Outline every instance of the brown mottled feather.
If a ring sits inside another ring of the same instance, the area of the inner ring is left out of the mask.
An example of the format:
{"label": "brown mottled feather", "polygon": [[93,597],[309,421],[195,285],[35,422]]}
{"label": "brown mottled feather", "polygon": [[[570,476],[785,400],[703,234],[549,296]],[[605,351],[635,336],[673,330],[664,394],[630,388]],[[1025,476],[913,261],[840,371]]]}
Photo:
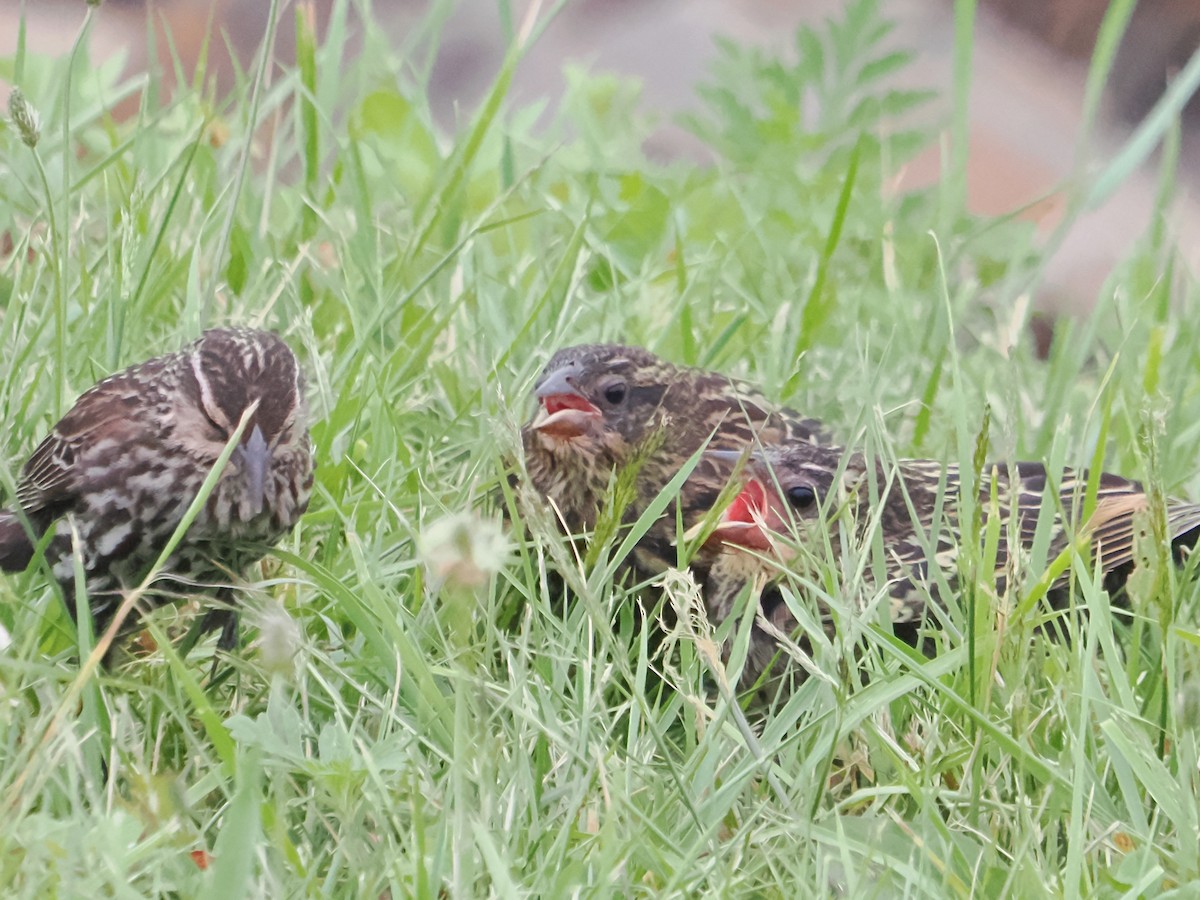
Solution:
{"label": "brown mottled feather", "polygon": [[[17,487],[16,500],[30,527],[29,532],[14,511],[0,511],[0,567],[10,571],[26,568],[33,556],[32,538],[54,530],[45,556],[74,613],[73,537],[68,518],[75,526],[91,610],[97,628],[104,627],[119,603],[121,592],[140,583],[168,540],[245,412],[254,407],[242,436],[206,504],[162,570],[175,584],[227,592],[230,572],[240,572],[293,526],[306,507],[314,472],[301,374],[295,355],[279,337],[268,332],[239,328],[212,329],[178,353],[152,359],[106,378],[83,394],[32,453]],[[226,628],[223,639],[227,646],[236,617],[227,614],[215,621]]]}
{"label": "brown mottled feather", "polygon": [[[594,530],[609,499],[614,475],[632,463],[638,466],[634,495],[619,517],[626,523],[635,521],[682,467],[702,447],[730,450],[789,442],[824,441],[828,438],[820,423],[774,405],[752,386],[711,371],[675,366],[641,348],[602,344],[569,347],[554,354],[534,389],[539,398],[538,415],[522,429],[526,467],[533,487],[553,504],[570,534]],[[730,465],[701,459],[678,499],[685,527],[691,526],[712,507],[731,473]],[[654,572],[675,561],[675,508],[669,508],[636,548],[635,564],[644,571]],[[564,402],[586,411],[563,413],[572,420],[561,428],[550,406]]]}
{"label": "brown mottled feather", "polygon": [[[925,597],[938,592],[930,567],[938,568],[951,588],[959,578],[955,553],[962,534],[958,513],[962,487],[958,467],[927,460],[901,460],[893,467],[868,464],[862,454],[798,444],[765,450],[749,463],[746,488],[730,505],[706,549],[714,556],[706,592],[710,614],[719,621],[727,617],[746,583],[753,578],[767,580],[778,575],[778,565],[803,566],[803,546],[814,540],[810,529],[838,530],[850,522],[860,543],[877,515],[886,555],[887,588],[892,600],[892,618],[897,624],[918,623],[925,615]],[[1057,494],[1054,517],[1049,524],[1048,562],[1079,536],[1086,539],[1110,589],[1120,588],[1134,560],[1135,523],[1150,501],[1139,483],[1106,473],[1099,476],[1094,511],[1084,522],[1082,515],[1089,474],[1067,469],[1054,484],[1041,464],[1022,462],[1009,467],[1000,463],[983,471],[978,501],[986,525],[990,514],[993,487],[997,495],[996,510],[1002,519],[995,574],[997,589],[1003,590],[1012,565],[1008,529],[1025,551],[1034,543],[1045,491],[1053,489]],[[1200,505],[1169,500],[1166,510],[1168,533],[1175,547],[1192,545],[1200,532]],[[742,683],[753,683],[774,654],[775,644],[770,642],[749,660]],[[784,632],[795,630],[785,605],[776,604],[769,617]],[[1070,567],[1051,586],[1052,599],[1070,586]],[[872,505],[870,483],[873,477],[879,501]],[[940,501],[943,509],[940,524],[933,521]]]}
{"label": "brown mottled feather", "polygon": [[[53,431],[34,450],[24,468],[17,490],[17,501],[28,514],[45,509],[51,509],[61,502],[68,501],[79,486],[81,474],[74,464],[81,449],[102,439],[109,439],[123,444],[138,437],[141,427],[138,407],[145,395],[145,388],[125,371],[109,378],[83,395],[77,403],[55,426]],[[153,377],[162,364],[154,359],[138,369],[138,378]]]}

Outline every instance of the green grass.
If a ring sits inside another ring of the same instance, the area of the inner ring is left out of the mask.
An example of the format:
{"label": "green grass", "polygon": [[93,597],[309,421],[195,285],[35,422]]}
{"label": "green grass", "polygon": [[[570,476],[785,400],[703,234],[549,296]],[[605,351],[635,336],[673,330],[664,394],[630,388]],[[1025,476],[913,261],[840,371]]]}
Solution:
{"label": "green grass", "polygon": [[[887,27],[870,2],[857,2],[830,28],[802,33],[784,60],[727,45],[691,125],[717,159],[711,168],[649,162],[630,85],[577,75],[547,132],[506,98],[510,67],[455,138],[434,132],[419,72],[374,31],[354,62],[344,62],[344,4],[320,43],[300,37],[297,66],[271,75],[254,65],[228,101],[187,90],[120,123],[104,111],[139,86],[83,58],[0,61],[42,117],[36,149],[0,128],[0,219],[13,247],[0,261],[0,407],[5,425],[0,476],[9,495],[28,452],[82,389],[121,366],[180,345],[209,323],[258,323],[284,333],[308,368],[319,469],[312,509],[244,591],[252,632],[228,683],[207,689],[209,642],[182,662],[167,644],[189,613],[166,610],[152,621],[161,649],[104,671],[81,670],[75,630],[41,571],[0,580],[0,621],[14,639],[0,660],[0,882],[8,896],[439,896],[691,895],[789,897],[837,890],[851,896],[1192,896],[1199,884],[1200,639],[1194,574],[1152,573],[1136,585],[1132,625],[1116,616],[1083,566],[1076,597],[1092,611],[1065,642],[1045,638],[1036,595],[1013,596],[1005,622],[982,590],[963,599],[934,659],[914,656],[869,616],[813,647],[817,676],[748,732],[745,715],[711,687],[711,625],[689,614],[657,646],[633,612],[659,595],[611,580],[619,534],[580,562],[534,499],[507,488],[533,378],[554,348],[591,339],[640,342],[676,361],[728,369],[884,454],[944,457],[970,469],[986,419],[987,457],[1106,466],[1169,493],[1200,498],[1200,299],[1155,228],[1113,275],[1088,319],[1062,322],[1047,360],[1035,358],[1027,297],[1042,262],[1022,224],[964,216],[960,172],[929,192],[895,198],[884,187],[897,166],[936,136],[929,118],[909,132],[880,131],[887,116],[921,122],[924,96],[887,90],[883,76],[906,63],[878,44]],[[512,552],[478,589],[431,577],[417,546],[446,515],[473,512],[485,524],[509,515]],[[1159,114],[1075,206],[1083,208],[1110,188],[1172,120]],[[862,581],[854,568],[826,572],[820,589],[842,610]],[[672,577],[662,602],[695,611],[693,586]],[[866,639],[865,680],[854,675],[853,637]],[[969,75],[970,44],[960,44],[959,90]],[[1106,42],[1121,30],[1123,4],[1109,19]]]}

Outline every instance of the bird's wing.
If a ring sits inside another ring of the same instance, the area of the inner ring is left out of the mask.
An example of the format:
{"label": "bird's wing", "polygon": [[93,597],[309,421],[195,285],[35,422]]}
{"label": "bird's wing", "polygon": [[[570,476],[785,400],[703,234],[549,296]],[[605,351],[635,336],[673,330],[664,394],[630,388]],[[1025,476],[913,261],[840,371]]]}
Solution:
{"label": "bird's wing", "polygon": [[[1134,561],[1135,552],[1136,515],[1149,506],[1148,498],[1144,494],[1102,499],[1088,524],[1092,546],[1105,572]],[[1200,529],[1200,505],[1168,500],[1166,511],[1167,533],[1172,544],[1188,542],[1183,539]]]}
{"label": "bird's wing", "polygon": [[74,465],[77,453],[77,443],[63,438],[56,429],[38,445],[24,468],[16,493],[18,503],[27,513],[33,513],[60,503],[73,493],[76,481]]}
{"label": "bird's wing", "polygon": [[1200,527],[1200,504],[1168,501],[1166,513],[1168,530],[1173,546],[1195,546],[1197,531]]}
{"label": "bird's wing", "polygon": [[[1095,506],[1085,523],[1082,518],[1089,477],[1088,471],[1067,469],[1054,482],[1040,463],[1020,462],[1013,465],[997,464],[984,469],[978,500],[986,516],[991,506],[992,487],[996,488],[998,512],[1006,521],[1000,532],[996,563],[998,578],[1006,577],[1010,537],[1026,549],[1034,543],[1046,491],[1053,490],[1059,495],[1054,507],[1049,546],[1051,555],[1062,551],[1075,534],[1086,534],[1101,569],[1107,573],[1133,561],[1137,514],[1150,505],[1141,483],[1104,472],[1097,478]],[[933,561],[951,576],[955,573],[954,546],[961,537],[957,506],[952,495],[959,491],[959,473],[956,465],[944,466],[933,461],[904,460],[899,467],[904,486],[904,496],[893,489],[883,513],[882,527],[889,536],[889,563],[900,589],[915,574],[921,578]],[[1193,543],[1200,532],[1200,505],[1168,500],[1166,515],[1167,533],[1175,546]],[[945,478],[945,518],[934,536],[932,519],[941,478]],[[1056,586],[1067,583],[1070,571],[1062,575]],[[926,559],[932,544],[935,560]]]}
{"label": "bird's wing", "polygon": [[77,463],[81,452],[88,448],[101,448],[110,442],[114,453],[122,452],[132,435],[139,427],[135,412],[145,403],[146,379],[139,376],[144,367],[110,377],[86,391],[34,451],[24,467],[17,488],[17,501],[27,513],[54,509],[70,503],[84,474]]}
{"label": "bird's wing", "polygon": [[[1091,475],[1085,470],[1064,469],[1056,481],[1051,479],[1042,463],[1018,462],[1011,467],[997,466],[994,470],[1005,482],[1000,492],[1000,510],[1002,515],[1016,514],[1015,536],[1022,547],[1030,547],[1035,540],[1047,491],[1055,491],[1058,496],[1050,526],[1049,553],[1053,556],[1066,548],[1075,535],[1086,533],[1096,556],[1101,559],[1103,571],[1108,571],[1131,558],[1133,514],[1146,506],[1146,494],[1138,482],[1103,472],[1097,478],[1095,506],[1087,520],[1082,518]],[[1070,578],[1070,571],[1063,573],[1057,584],[1065,584]],[[1002,542],[1007,539],[1007,529],[1001,533]],[[1006,561],[998,559],[998,566]]]}
{"label": "bird's wing", "polygon": [[[1065,547],[1073,533],[1085,533],[1102,571],[1110,572],[1133,561],[1137,515],[1149,507],[1149,498],[1139,482],[1104,472],[1098,478],[1095,506],[1086,522],[1082,521],[1083,503],[1090,477],[1088,472],[1067,469],[1057,485],[1061,505],[1054,524],[1051,546],[1056,552]],[[1020,538],[1026,544],[1032,543],[1043,493],[1050,485],[1041,464],[1020,463],[1020,492],[1017,505],[1020,517]],[[1168,500],[1166,514],[1167,533],[1174,544],[1200,528],[1200,505]],[[1064,582],[1071,576],[1068,571],[1059,581]]]}
{"label": "bird's wing", "polygon": [[1100,562],[1102,571],[1108,571],[1131,561],[1134,556],[1135,516],[1149,507],[1148,499],[1143,493],[1100,497],[1093,513],[1086,524],[1094,555]]}

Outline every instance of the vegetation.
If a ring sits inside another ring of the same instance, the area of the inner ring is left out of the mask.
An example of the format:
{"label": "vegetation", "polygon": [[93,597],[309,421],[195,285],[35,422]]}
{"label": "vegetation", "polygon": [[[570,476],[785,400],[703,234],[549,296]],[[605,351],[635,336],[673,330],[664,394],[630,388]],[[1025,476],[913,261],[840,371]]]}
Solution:
{"label": "vegetation", "polygon": [[[222,683],[208,684],[211,640],[182,661],[170,646],[194,612],[187,606],[153,615],[147,637],[107,671],[81,667],[75,629],[42,571],[0,580],[0,622],[12,638],[0,658],[0,881],[7,895],[416,896],[530,895],[893,896],[1192,895],[1200,881],[1200,634],[1195,566],[1172,570],[1148,542],[1129,617],[1117,614],[1081,560],[1069,640],[1048,637],[1034,578],[1011,597],[967,596],[932,659],[897,646],[884,622],[865,622],[813,651],[821,673],[777,709],[740,708],[713,689],[712,626],[696,614],[693,585],[672,575],[661,592],[612,579],[613,537],[584,565],[542,508],[511,486],[532,380],[554,348],[601,338],[643,344],[674,361],[730,370],[878,452],[971,462],[982,440],[989,457],[1110,468],[1173,494],[1200,498],[1200,299],[1156,229],[1109,281],[1090,318],[1061,321],[1043,360],[1027,325],[1041,257],[1019,221],[980,221],[963,213],[960,153],[942,185],[899,197],[887,188],[897,167],[938,136],[918,94],[891,91],[884,77],[908,63],[881,43],[888,29],[874,1],[855,0],[837,23],[799,35],[783,60],[727,45],[691,127],[715,158],[711,166],[649,161],[635,87],[609,78],[571,77],[562,110],[546,128],[505,100],[518,47],[477,112],[455,137],[433,129],[420,75],[373,30],[349,63],[345,2],[318,43],[300,19],[296,65],[267,77],[259,64],[226,100],[185,88],[166,98],[113,63],[21,56],[0,65],[41,119],[0,128],[0,348],[5,494],[30,450],[81,390],[125,364],[178,347],[209,323],[258,323],[283,333],[308,367],[319,472],[311,511],[244,592],[251,639]],[[1073,215],[1105,195],[1164,135],[1163,197],[1173,185],[1171,100],[1114,165],[1074,195]],[[633,611],[662,604],[686,612],[657,642]],[[1092,70],[1099,86],[1129,5],[1116,2]],[[844,604],[862,585],[852,572],[828,572],[829,597]],[[108,110],[145,89],[134,118],[115,122]],[[969,76],[970,32],[960,33],[960,88]]]}

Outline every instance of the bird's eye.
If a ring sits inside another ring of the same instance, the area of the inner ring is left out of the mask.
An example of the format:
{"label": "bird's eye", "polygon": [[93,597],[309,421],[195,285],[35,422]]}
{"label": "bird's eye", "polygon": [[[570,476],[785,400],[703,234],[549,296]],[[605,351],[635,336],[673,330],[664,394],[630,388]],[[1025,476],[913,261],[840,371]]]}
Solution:
{"label": "bird's eye", "polygon": [[207,423],[220,438],[223,441],[228,439],[228,431],[212,416],[204,406],[200,406],[201,412]]}
{"label": "bird's eye", "polygon": [[604,389],[604,397],[607,402],[614,405],[619,404],[626,398],[627,388],[624,383],[615,383]]}
{"label": "bird's eye", "polygon": [[799,485],[791,487],[787,491],[787,496],[790,503],[795,510],[803,510],[813,505],[816,499],[814,490],[811,487],[803,485]]}
{"label": "bird's eye", "polygon": [[226,430],[219,425],[217,425],[217,421],[211,415],[205,414],[204,418],[215,433],[220,434],[222,440],[227,438]]}

